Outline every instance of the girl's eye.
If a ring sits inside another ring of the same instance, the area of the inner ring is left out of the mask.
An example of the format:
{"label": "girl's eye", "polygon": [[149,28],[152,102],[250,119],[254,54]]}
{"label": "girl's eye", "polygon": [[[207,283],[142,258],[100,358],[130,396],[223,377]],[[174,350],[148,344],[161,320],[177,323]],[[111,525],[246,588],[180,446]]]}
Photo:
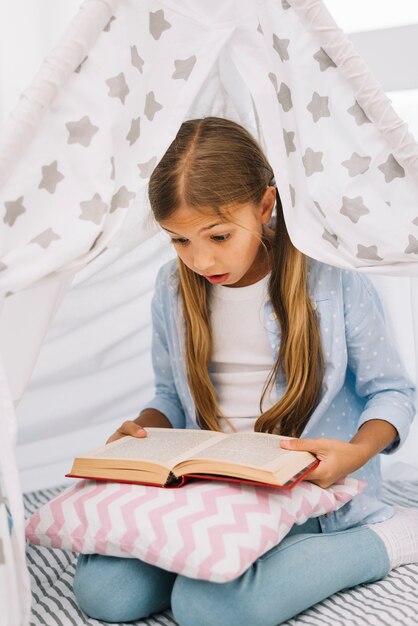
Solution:
{"label": "girl's eye", "polygon": [[212,236],[211,239],[217,242],[222,242],[227,240],[228,238],[229,240],[230,235],[228,232],[227,234],[219,235]]}
{"label": "girl's eye", "polygon": [[179,238],[177,239],[172,239],[170,240],[172,244],[177,245],[175,244],[184,245],[188,243],[188,240],[183,238]]}

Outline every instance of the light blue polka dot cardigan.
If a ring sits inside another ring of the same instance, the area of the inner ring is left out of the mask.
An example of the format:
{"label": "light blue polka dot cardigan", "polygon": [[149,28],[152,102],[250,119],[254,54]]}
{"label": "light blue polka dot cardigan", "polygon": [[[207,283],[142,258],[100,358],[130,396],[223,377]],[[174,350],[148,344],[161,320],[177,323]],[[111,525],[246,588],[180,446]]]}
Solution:
{"label": "light blue polka dot cardigan", "polygon": [[[312,304],[318,315],[323,342],[325,365],[324,381],[320,400],[301,436],[309,438],[324,437],[349,441],[365,421],[373,419],[382,419],[391,423],[398,431],[398,438],[381,453],[391,454],[405,443],[415,412],[415,387],[403,368],[391,334],[385,323],[382,305],[372,284],[364,275],[336,268],[310,259],[309,266],[309,287]],[[186,377],[185,361],[180,349],[184,344],[184,331],[178,287],[177,259],[165,263],[158,273],[152,305],[153,332],[152,355],[156,389],[154,398],[142,408],[155,408],[162,412],[176,428],[197,428],[193,403]],[[357,525],[382,521],[392,516],[394,510],[380,501],[381,483],[380,456],[376,455],[365,465],[351,475],[367,482],[365,490],[340,509],[319,518],[323,532],[330,532]],[[270,301],[265,304],[265,320],[274,360],[279,347],[280,330]],[[284,392],[284,378],[279,375],[276,385],[279,396]]]}

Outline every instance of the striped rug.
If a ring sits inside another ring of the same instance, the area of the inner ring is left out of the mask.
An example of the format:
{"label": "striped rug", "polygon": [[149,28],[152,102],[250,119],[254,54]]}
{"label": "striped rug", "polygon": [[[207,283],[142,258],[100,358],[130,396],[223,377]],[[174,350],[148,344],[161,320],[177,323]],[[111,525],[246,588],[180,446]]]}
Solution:
{"label": "striped rug", "polygon": [[[284,626],[418,626],[418,563],[400,567],[391,571],[385,579],[374,583],[359,586],[336,594],[286,622]],[[29,545],[27,549],[27,557],[32,581],[33,599],[31,626],[98,626],[105,623],[89,619],[78,609],[72,589],[72,581],[75,569],[76,554],[62,550],[55,550]],[[383,499],[389,504],[398,504],[404,506],[418,507],[418,483],[408,483],[393,481],[384,483],[383,490]],[[57,494],[63,487],[29,493],[24,496],[26,512],[28,516],[48,500]],[[169,610],[144,620],[129,623],[122,626],[177,626]]]}

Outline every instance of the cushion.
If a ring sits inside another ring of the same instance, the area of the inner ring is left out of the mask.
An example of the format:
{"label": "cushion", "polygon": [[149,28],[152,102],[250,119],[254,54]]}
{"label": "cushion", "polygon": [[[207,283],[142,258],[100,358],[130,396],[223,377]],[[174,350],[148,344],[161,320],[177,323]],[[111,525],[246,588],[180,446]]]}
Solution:
{"label": "cushion", "polygon": [[180,488],[166,489],[152,486],[87,480],[80,480],[41,507],[27,522],[26,537],[33,544],[70,550],[87,554],[94,553],[113,556],[136,558],[164,569],[190,577],[218,582],[225,582],[240,576],[255,560],[281,541],[294,524],[302,524],[310,517],[316,517],[338,509],[363,490],[367,483],[347,476],[326,489],[307,481],[302,481],[291,490],[286,490],[235,483],[201,480],[190,482]]}

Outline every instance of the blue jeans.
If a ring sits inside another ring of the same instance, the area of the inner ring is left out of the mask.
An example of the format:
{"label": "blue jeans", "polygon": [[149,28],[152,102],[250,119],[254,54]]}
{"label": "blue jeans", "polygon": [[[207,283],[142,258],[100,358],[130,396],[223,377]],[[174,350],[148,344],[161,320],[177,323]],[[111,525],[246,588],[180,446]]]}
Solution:
{"label": "blue jeans", "polygon": [[189,578],[166,571],[138,560],[95,555],[80,555],[74,581],[74,591],[80,607],[90,617],[109,622],[123,622],[141,619],[171,607],[176,621],[182,626],[277,626],[340,590],[382,579],[390,570],[389,559],[383,541],[367,526],[359,526],[333,533],[322,533],[318,520],[313,517],[301,526],[293,526],[288,535],[276,546],[261,557],[237,579],[224,583],[217,583]]}

